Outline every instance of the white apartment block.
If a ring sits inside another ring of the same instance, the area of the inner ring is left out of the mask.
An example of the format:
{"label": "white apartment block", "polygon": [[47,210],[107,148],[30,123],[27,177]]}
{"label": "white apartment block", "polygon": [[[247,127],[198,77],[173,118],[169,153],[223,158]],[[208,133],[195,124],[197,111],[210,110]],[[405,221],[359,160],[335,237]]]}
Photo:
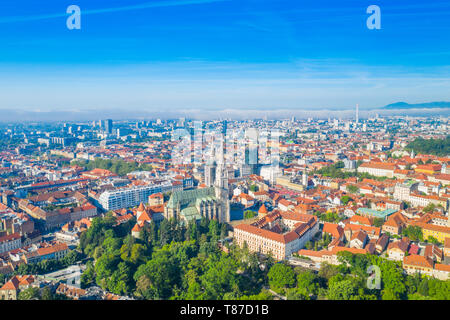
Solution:
{"label": "white apartment block", "polygon": [[19,234],[15,233],[16,234],[5,235],[7,236],[0,237],[0,253],[2,253],[17,249],[21,247],[22,245],[21,241],[21,237]]}
{"label": "white apartment block", "polygon": [[417,190],[418,184],[419,183],[409,182],[408,183],[398,184],[395,186],[394,191],[393,198],[399,201],[410,201],[410,198],[411,192]]}
{"label": "white apartment block", "polygon": [[360,165],[357,169],[358,172],[363,173],[365,172],[371,175],[376,176],[382,176],[391,177],[391,179],[394,175],[394,171],[397,167],[393,164],[384,163],[378,162],[373,162],[369,163],[364,163]]}
{"label": "white apartment block", "polygon": [[115,210],[125,208],[135,207],[141,203],[148,203],[148,198],[151,194],[160,193],[164,193],[172,190],[172,183],[168,181],[159,184],[153,184],[145,186],[140,186],[128,188],[123,188],[112,191],[107,191],[101,194],[99,198],[99,202],[104,210]]}

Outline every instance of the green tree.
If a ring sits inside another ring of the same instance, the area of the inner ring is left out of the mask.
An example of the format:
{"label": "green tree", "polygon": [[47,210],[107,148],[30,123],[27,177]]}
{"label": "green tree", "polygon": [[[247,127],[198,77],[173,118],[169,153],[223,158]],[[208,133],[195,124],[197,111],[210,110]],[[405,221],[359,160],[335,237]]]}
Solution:
{"label": "green tree", "polygon": [[31,287],[28,288],[23,290],[19,292],[18,299],[19,300],[39,300],[40,298],[40,292],[39,288]]}
{"label": "green tree", "polygon": [[240,300],[272,300],[273,298],[272,294],[268,291],[266,290],[262,290],[259,294],[255,295],[249,295],[251,296],[244,295],[237,299]]}
{"label": "green tree", "polygon": [[245,218],[243,219],[250,219],[255,217],[256,216],[256,212],[255,212],[251,210],[246,210],[244,213],[243,217]]}
{"label": "green tree", "polygon": [[413,226],[411,225],[404,229],[403,228],[402,234],[410,239],[410,240],[415,241],[423,241],[423,237],[422,228],[421,228],[418,226]]}
{"label": "green tree", "polygon": [[297,275],[297,287],[299,292],[305,296],[309,296],[309,294],[317,295],[318,294],[319,284],[319,280],[317,276],[313,273],[310,271],[304,271],[306,272],[302,272]]}
{"label": "green tree", "polygon": [[204,274],[200,278],[201,284],[205,292],[205,298],[214,300],[218,299],[222,299],[224,294],[228,292],[232,292],[239,293],[239,285],[237,271],[237,262],[228,256],[223,255],[217,260],[212,256],[208,262],[208,267]]}
{"label": "green tree", "polygon": [[328,280],[339,273],[338,267],[335,266],[327,263],[322,263],[319,271],[318,276]]}
{"label": "green tree", "polygon": [[352,300],[358,297],[358,292],[357,287],[353,281],[351,280],[344,280],[340,281],[335,281],[331,283],[327,295],[328,299],[333,300]]}
{"label": "green tree", "polygon": [[[450,154],[450,134],[444,139],[425,139],[421,137],[417,138],[413,141],[407,145],[405,149],[409,151],[413,150],[417,153],[422,154],[431,154],[439,156],[445,156]],[[422,163],[423,165],[423,160]]]}
{"label": "green tree", "polygon": [[348,192],[355,194],[359,193],[359,188],[357,186],[353,185],[348,185],[346,188]]}
{"label": "green tree", "polygon": [[345,195],[340,198],[342,199],[340,199],[343,205],[347,205],[349,201],[353,200],[347,195]]}
{"label": "green tree", "polygon": [[286,296],[287,300],[310,300],[309,295],[303,294],[305,293],[297,288],[288,288],[290,289],[286,289]]}
{"label": "green tree", "polygon": [[[172,295],[172,291],[175,286],[180,284],[180,270],[179,265],[176,260],[171,255],[167,246],[154,252],[152,259],[145,264],[139,266],[134,276],[135,281],[144,281],[140,278],[144,276],[149,279],[150,287],[148,288],[141,288],[140,294],[149,299],[167,299]],[[153,296],[146,296],[150,291]]]}
{"label": "green tree", "polygon": [[170,243],[172,239],[171,233],[171,229],[170,224],[168,220],[165,219],[161,221],[159,228],[159,237],[161,245],[164,245]]}
{"label": "green tree", "polygon": [[423,212],[430,213],[434,211],[436,207],[437,206],[433,203],[428,204],[424,209],[423,207]]}
{"label": "green tree", "polygon": [[423,280],[420,284],[417,291],[419,293],[423,296],[429,296],[429,290],[428,281],[427,279],[423,279]]}
{"label": "green tree", "polygon": [[269,284],[272,289],[277,292],[281,292],[285,288],[290,288],[294,286],[296,281],[294,272],[291,267],[281,263],[277,263],[271,267],[268,273]]}
{"label": "green tree", "polygon": [[376,227],[382,227],[384,223],[384,219],[382,218],[374,218],[373,221],[373,225]]}

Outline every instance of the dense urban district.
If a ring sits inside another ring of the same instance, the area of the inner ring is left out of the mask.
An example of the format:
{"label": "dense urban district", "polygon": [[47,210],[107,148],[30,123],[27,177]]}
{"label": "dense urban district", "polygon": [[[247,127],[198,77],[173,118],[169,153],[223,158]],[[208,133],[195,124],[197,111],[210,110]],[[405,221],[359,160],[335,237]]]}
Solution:
{"label": "dense urban district", "polygon": [[[450,300],[450,152],[449,117],[378,117],[359,119],[357,113],[355,119],[220,120],[200,122],[187,119],[121,121],[103,120],[90,122],[0,123],[0,300],[48,300],[59,299],[92,300],[181,299],[205,300],[212,299],[250,300]],[[229,143],[235,132],[245,132]]]}

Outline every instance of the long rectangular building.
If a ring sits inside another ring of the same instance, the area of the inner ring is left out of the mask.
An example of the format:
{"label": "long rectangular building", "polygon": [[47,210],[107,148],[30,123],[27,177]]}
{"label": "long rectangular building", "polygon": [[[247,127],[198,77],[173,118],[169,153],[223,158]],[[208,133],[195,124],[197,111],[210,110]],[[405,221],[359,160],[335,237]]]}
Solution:
{"label": "long rectangular building", "polygon": [[115,210],[125,208],[135,207],[141,203],[147,203],[150,195],[157,193],[162,193],[167,192],[172,190],[173,186],[171,182],[167,181],[159,184],[152,184],[144,186],[139,186],[128,188],[123,188],[112,191],[107,191],[101,194],[99,198],[99,202],[103,209],[108,211],[111,210]]}
{"label": "long rectangular building", "polygon": [[305,243],[311,239],[319,230],[319,225],[317,217],[312,215],[292,212],[281,212],[275,211],[252,224],[243,224],[237,225],[234,229],[234,238],[237,244],[242,247],[246,243],[250,252],[257,252],[263,254],[267,254],[271,253],[275,259],[280,260],[285,259],[295,252],[304,247]]}
{"label": "long rectangular building", "polygon": [[371,175],[376,176],[384,176],[392,178],[394,176],[394,172],[397,168],[395,164],[390,163],[374,162],[367,162],[369,163],[364,163],[360,165],[357,169],[358,173],[363,173],[365,172]]}

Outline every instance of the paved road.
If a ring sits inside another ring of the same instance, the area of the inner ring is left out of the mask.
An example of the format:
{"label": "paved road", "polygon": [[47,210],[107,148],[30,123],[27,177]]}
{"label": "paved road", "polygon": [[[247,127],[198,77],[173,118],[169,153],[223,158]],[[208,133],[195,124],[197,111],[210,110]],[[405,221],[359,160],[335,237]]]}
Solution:
{"label": "paved road", "polygon": [[272,295],[281,300],[287,300],[286,296],[283,296],[274,291],[267,287],[264,289],[267,289]]}

